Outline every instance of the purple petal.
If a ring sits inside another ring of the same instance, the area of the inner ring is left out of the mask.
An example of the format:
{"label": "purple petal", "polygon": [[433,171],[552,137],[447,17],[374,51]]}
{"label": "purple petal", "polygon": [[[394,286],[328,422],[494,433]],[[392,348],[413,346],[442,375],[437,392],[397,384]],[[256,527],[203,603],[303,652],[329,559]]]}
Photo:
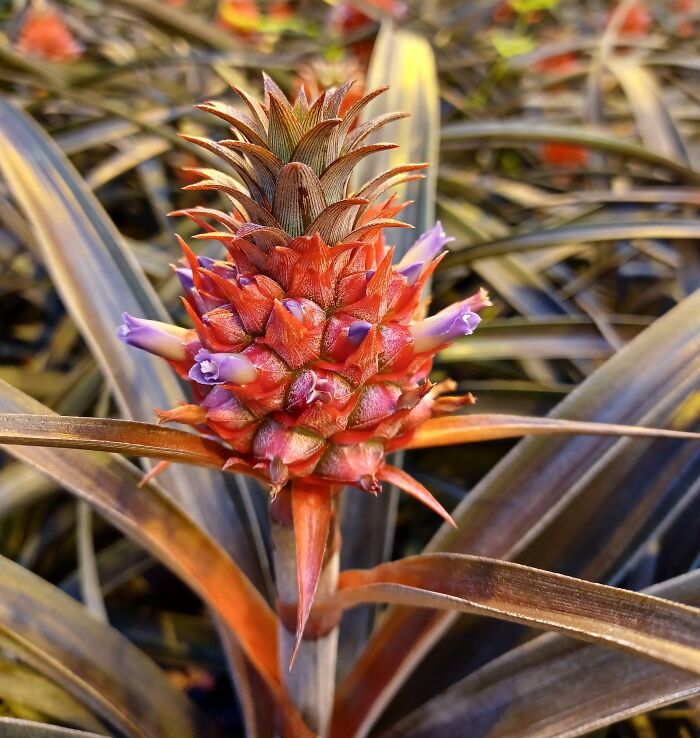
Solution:
{"label": "purple petal", "polygon": [[219,385],[215,385],[200,404],[208,409],[212,409],[221,406],[230,400],[232,396],[230,391]]}
{"label": "purple petal", "polygon": [[399,269],[399,272],[406,278],[408,285],[414,285],[418,280],[423,271],[425,265],[424,262],[415,262]]}
{"label": "purple petal", "polygon": [[245,357],[239,354],[229,353],[211,353],[205,349],[201,349],[195,357],[195,363],[190,370],[189,377],[197,383],[211,385],[229,383],[244,385],[254,381],[257,375],[254,365]]}
{"label": "purple petal", "polygon": [[124,322],[117,330],[117,336],[123,341],[128,344],[170,360],[180,361],[186,359],[186,353],[183,342],[188,334],[187,329],[161,322],[134,317],[125,312],[121,315]]}
{"label": "purple petal", "polygon": [[400,270],[415,263],[429,264],[443,249],[446,244],[454,240],[454,239],[447,236],[439,220],[434,227],[420,236],[411,248],[405,254],[398,264]]}
{"label": "purple petal", "polygon": [[372,324],[366,321],[358,320],[350,324],[347,336],[349,343],[355,346],[359,346],[362,342],[372,327]]}
{"label": "purple petal", "polygon": [[282,304],[294,318],[300,322],[303,322],[304,318],[304,314],[303,309],[301,305],[297,300],[289,299],[282,300]]}
{"label": "purple petal", "polygon": [[413,323],[410,327],[410,331],[414,340],[414,351],[419,353],[434,350],[462,336],[471,335],[481,321],[479,316],[474,310],[484,306],[483,304],[475,305],[474,297],[448,307],[430,318]]}
{"label": "purple petal", "polygon": [[174,270],[184,290],[188,292],[194,288],[194,282],[192,270],[188,268],[183,267],[179,267]]}

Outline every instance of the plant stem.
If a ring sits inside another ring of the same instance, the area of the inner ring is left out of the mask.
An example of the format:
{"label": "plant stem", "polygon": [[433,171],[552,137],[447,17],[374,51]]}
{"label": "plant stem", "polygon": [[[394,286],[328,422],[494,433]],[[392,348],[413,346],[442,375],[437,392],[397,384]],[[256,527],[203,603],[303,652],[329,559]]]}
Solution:
{"label": "plant stem", "polygon": [[[280,673],[291,698],[311,730],[321,738],[327,738],[334,696],[338,638],[338,624],[334,621],[325,623],[315,619],[313,611],[297,653],[294,665],[290,668],[295,639],[296,607],[298,595],[296,549],[291,507],[291,493],[285,487],[270,505],[271,531],[280,623],[278,637]],[[317,600],[331,596],[336,591],[339,567],[339,533],[335,513],[332,518],[323,566],[316,593]]]}

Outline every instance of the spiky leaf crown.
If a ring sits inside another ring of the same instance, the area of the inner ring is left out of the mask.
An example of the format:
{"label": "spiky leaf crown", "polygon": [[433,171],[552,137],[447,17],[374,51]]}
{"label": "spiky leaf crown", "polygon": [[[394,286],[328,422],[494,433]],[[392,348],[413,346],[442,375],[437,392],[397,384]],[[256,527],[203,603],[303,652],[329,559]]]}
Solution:
{"label": "spiky leaf crown", "polygon": [[489,302],[482,292],[425,320],[416,320],[425,283],[436,266],[447,239],[439,224],[421,237],[397,265],[393,263],[393,249],[384,243],[383,228],[406,225],[394,219],[403,205],[381,198],[391,186],[415,177],[424,164],[408,164],[385,172],[350,193],[352,169],[364,158],[393,144],[365,145],[369,136],[401,113],[385,115],[358,126],[356,120],[364,106],[384,90],[372,91],[341,114],[350,83],[308,102],[302,90],[293,105],[267,76],[264,104],[235,89],[248,113],[213,101],[198,106],[229,122],[235,137],[220,141],[188,137],[224,160],[233,173],[198,168],[202,180],[186,189],[219,191],[233,203],[230,214],[202,207],[179,211],[203,227],[197,238],[220,240],[228,253],[224,260],[199,257],[182,241],[185,263],[176,269],[185,289],[185,305],[195,327],[192,331],[128,317],[121,335],[129,342],[163,356],[192,384],[194,403],[160,413],[163,420],[189,423],[203,432],[216,434],[234,449],[228,466],[261,477],[276,490],[295,478],[333,488],[346,482],[375,493],[380,489],[385,452],[403,446],[417,425],[437,412],[454,409],[469,398],[437,398],[441,390],[427,379],[435,352],[458,336],[472,332],[479,320],[475,312]]}

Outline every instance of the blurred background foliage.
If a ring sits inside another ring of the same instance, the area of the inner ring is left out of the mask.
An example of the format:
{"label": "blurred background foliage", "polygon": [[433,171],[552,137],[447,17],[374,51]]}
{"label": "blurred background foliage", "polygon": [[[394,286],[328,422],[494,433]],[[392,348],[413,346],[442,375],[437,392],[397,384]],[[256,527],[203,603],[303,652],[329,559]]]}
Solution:
{"label": "blurred background foliage", "polygon": [[[356,78],[356,91],[391,82],[390,103],[413,113],[412,123],[397,122],[385,138],[401,142],[400,159],[437,161],[406,219],[425,229],[436,212],[454,241],[433,282],[433,306],[441,307],[486,285],[495,301],[478,333],[442,353],[434,377],[451,377],[478,396],[480,411],[544,415],[635,337],[700,287],[700,2],[696,0],[471,0],[347,0],[331,3],[318,0],[70,0],[58,3],[0,1],[0,89],[4,100],[27,112],[74,165],[88,190],[95,195],[171,314],[182,321],[178,284],[169,265],[179,256],[173,230],[186,235],[195,227],[166,213],[205,202],[208,194],[181,191],[203,154],[177,134],[216,135],[216,120],[191,108],[195,101],[230,98],[229,84],[257,90],[264,69],[285,89],[315,91]],[[226,737],[242,730],[214,625],[198,600],[177,578],[38,472],[6,456],[0,466],[0,552],[86,604],[165,668],[177,690],[186,691]],[[666,441],[643,443],[625,462],[627,494],[613,498],[608,526],[581,501],[548,523],[566,565],[533,544],[525,560],[637,590],[698,567],[698,453]],[[111,390],[55,286],[33,224],[5,182],[0,182],[0,378],[61,414],[117,415]],[[22,659],[0,631],[0,714],[103,732],[104,727],[85,706]],[[506,441],[412,453],[406,465],[452,509],[515,444]],[[619,723],[600,734],[612,736],[698,736],[697,703],[688,702]],[[416,504],[401,502],[396,513],[396,534],[382,532],[381,547],[399,557],[422,551],[438,524]],[[502,626],[504,644],[451,671],[434,657],[431,691],[437,693],[521,639],[514,626]],[[673,415],[677,427],[697,430],[700,414],[697,384]],[[393,720],[417,706],[411,681],[389,710]],[[650,343],[642,362],[663,376],[668,354]],[[249,501],[248,515],[265,528],[262,499],[236,496]],[[590,493],[612,495],[613,472]],[[441,655],[459,643],[460,629],[454,628]],[[47,188],[78,187],[59,178]],[[99,281],[90,297],[100,303]]]}

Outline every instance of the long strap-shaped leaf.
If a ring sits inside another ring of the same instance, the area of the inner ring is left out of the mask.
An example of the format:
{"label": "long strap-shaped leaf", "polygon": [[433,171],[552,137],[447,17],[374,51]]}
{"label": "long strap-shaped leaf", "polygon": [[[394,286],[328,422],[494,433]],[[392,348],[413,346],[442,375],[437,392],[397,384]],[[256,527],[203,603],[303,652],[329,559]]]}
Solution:
{"label": "long strap-shaped leaf", "polygon": [[[700,677],[682,670],[649,660],[567,639],[555,634],[546,634],[516,648],[474,672],[433,699],[422,705],[384,734],[382,738],[432,738],[439,735],[459,735],[463,738],[568,738],[589,733],[628,717],[700,694]],[[651,588],[648,593],[696,606],[700,605],[700,569]]]}
{"label": "long strap-shaped leaf", "polygon": [[441,143],[447,148],[454,148],[466,143],[483,142],[492,142],[498,144],[518,142],[527,143],[540,143],[549,141],[567,143],[584,146],[601,151],[605,151],[669,170],[677,173],[690,182],[700,181],[700,173],[675,160],[656,153],[647,148],[624,139],[614,137],[602,129],[591,127],[555,125],[530,121],[509,120],[507,121],[493,121],[461,122],[444,126],[441,132]]}
{"label": "long strap-shaped leaf", "polygon": [[69,729],[51,725],[39,723],[33,721],[2,717],[0,720],[0,735],[4,738],[106,738],[102,735],[78,730]]}
{"label": "long strap-shaped leaf", "polygon": [[[229,456],[225,448],[220,444],[195,434],[146,423],[105,418],[88,418],[67,416],[0,413],[0,443],[108,451],[127,455],[140,456],[220,468]],[[657,437],[700,440],[700,433],[599,423],[591,423],[532,417],[501,415],[474,415],[430,419],[418,428],[407,447],[419,448],[533,435],[588,435]]]}
{"label": "long strap-shaped leaf", "polygon": [[443,265],[446,270],[459,264],[516,252],[534,250],[571,243],[593,244],[623,239],[648,238],[681,239],[695,239],[700,237],[700,227],[695,219],[675,219],[673,220],[638,221],[623,223],[591,223],[580,225],[568,225],[557,228],[527,233],[472,246],[448,255]]}
{"label": "long strap-shaped leaf", "polygon": [[114,419],[47,415],[1,413],[0,418],[0,442],[17,445],[43,446],[107,451],[119,453],[129,456],[140,456],[211,467],[220,469],[229,456],[224,447],[214,441],[209,441],[195,434],[146,423]]}
{"label": "long strap-shaped leaf", "polygon": [[494,414],[490,415],[473,414],[475,415],[448,416],[431,419],[419,426],[407,447],[412,448],[421,448],[516,437],[540,435],[587,435],[657,437],[695,439],[700,440],[700,435],[692,432],[655,429],[623,425],[587,422],[544,417],[530,417]]}
{"label": "long strap-shaped leaf", "polygon": [[[120,458],[107,458],[61,449],[51,449],[13,445],[4,447],[9,453],[43,471],[64,487],[94,505],[107,519],[168,566],[198,593],[230,629],[245,653],[277,698],[293,735],[309,735],[300,718],[291,706],[279,682],[276,647],[277,632],[275,615],[259,593],[223,549],[152,481],[139,491],[137,484],[142,475],[139,469]],[[0,380],[0,407],[6,411],[43,412],[42,419],[52,418],[47,408]]]}
{"label": "long strap-shaped leaf", "polygon": [[337,601],[345,607],[368,602],[376,602],[428,607],[491,615],[503,619],[561,632],[570,636],[635,653],[700,674],[700,610],[650,596],[593,583],[509,562],[457,554],[425,554],[381,565],[370,570],[352,570],[341,573]]}
{"label": "long strap-shaped leaf", "polygon": [[56,587],[8,559],[0,557],[0,634],[35,668],[60,684],[126,735],[142,738],[180,738],[199,736],[191,705],[154,663],[117,631],[95,618],[81,605]]}

